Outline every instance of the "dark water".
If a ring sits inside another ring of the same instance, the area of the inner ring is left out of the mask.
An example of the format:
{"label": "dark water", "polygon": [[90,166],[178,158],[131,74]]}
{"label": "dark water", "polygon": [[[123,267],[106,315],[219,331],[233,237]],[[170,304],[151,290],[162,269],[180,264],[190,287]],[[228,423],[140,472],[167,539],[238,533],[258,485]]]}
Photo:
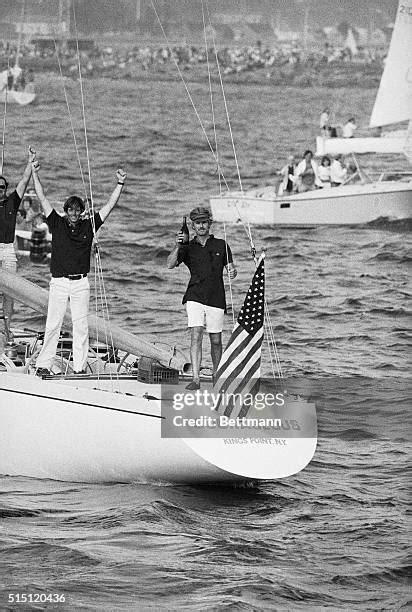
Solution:
{"label": "dark water", "polygon": [[[319,413],[319,446],[313,462],[297,476],[248,488],[161,486],[141,482],[127,485],[84,485],[20,478],[0,478],[1,609],[6,609],[8,593],[63,593],[66,609],[260,609],[264,610],[333,609],[393,610],[408,606],[406,525],[408,437],[408,357],[410,301],[408,266],[411,260],[409,224],[384,222],[359,228],[321,228],[313,230],[254,229],[255,246],[267,248],[267,293],[284,373],[312,383]],[[116,168],[122,164],[129,174],[124,196],[101,232],[102,257],[112,320],[137,333],[150,333],[188,349],[181,298],[188,276],[184,270],[166,271],[165,260],[182,217],[192,206],[207,203],[208,194],[219,191],[214,163],[180,83],[85,82],[85,101],[94,197],[97,207],[104,202],[114,185]],[[289,151],[298,152],[313,143],[319,110],[330,102],[328,90],[231,87],[226,92],[244,187],[269,184]],[[82,188],[61,82],[45,83],[37,107],[10,110],[7,119],[6,174],[14,181],[22,170],[26,146],[33,144],[41,157],[43,182],[51,200],[61,200]],[[243,227],[225,227],[240,273],[233,288],[235,310],[239,309],[253,269]],[[373,103],[374,91],[334,90],[331,105],[344,116],[356,112],[359,124],[366,124]],[[219,148],[226,178],[236,188],[236,173],[221,104],[216,103]],[[213,136],[207,88],[196,84],[192,95],[211,140]],[[83,163],[85,159],[78,85],[70,83],[69,95]],[[44,267],[20,262],[24,276],[47,287]],[[41,328],[43,320],[19,306],[15,322]],[[391,156],[384,160],[385,169],[407,169],[403,161]],[[374,159],[365,161],[367,169],[378,171],[383,167]],[[215,233],[222,236],[225,228],[216,224]]]}

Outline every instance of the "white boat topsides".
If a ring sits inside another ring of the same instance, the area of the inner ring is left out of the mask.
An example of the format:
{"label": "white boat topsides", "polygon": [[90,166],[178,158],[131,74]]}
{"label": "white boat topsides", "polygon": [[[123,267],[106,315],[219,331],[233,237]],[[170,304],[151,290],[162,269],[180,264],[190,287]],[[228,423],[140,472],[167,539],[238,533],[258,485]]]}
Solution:
{"label": "white boat topsides", "polygon": [[369,153],[392,154],[400,154],[404,151],[406,140],[406,130],[402,136],[386,137],[364,137],[342,138],[325,138],[319,135],[316,139],[316,147],[315,156],[322,156],[332,154],[341,154],[345,155],[353,153]]}
{"label": "white boat topsides", "polygon": [[362,184],[358,183],[316,190],[285,196],[277,196],[275,187],[271,186],[242,192],[230,192],[211,198],[210,202],[213,218],[221,222],[245,222],[257,225],[314,226],[319,225],[352,225],[368,223],[379,218],[403,219],[412,217],[412,183],[400,181],[379,181],[372,183]]}
{"label": "white boat topsides", "polygon": [[[287,399],[284,408],[285,418],[310,422],[312,435],[304,435],[290,427],[273,432],[273,438],[258,436],[246,439],[238,429],[236,439],[232,433],[225,434],[229,438],[204,436],[196,427],[181,430],[172,426],[180,412],[173,402],[176,395],[180,399],[189,392],[184,388],[190,378],[175,379],[169,384],[142,379],[134,357],[126,353],[117,354],[115,361],[107,359],[109,346],[99,344],[98,352],[88,363],[88,375],[61,374],[63,370],[70,367],[71,338],[62,338],[61,356],[56,359],[53,375],[41,377],[35,375],[34,362],[39,341],[36,332],[27,340],[27,333],[15,334],[16,345],[7,348],[0,358],[0,474],[78,482],[134,482],[228,483],[282,478],[298,472],[310,462],[316,449],[316,413],[314,405],[293,396]],[[202,388],[212,390],[212,380],[202,379]]]}

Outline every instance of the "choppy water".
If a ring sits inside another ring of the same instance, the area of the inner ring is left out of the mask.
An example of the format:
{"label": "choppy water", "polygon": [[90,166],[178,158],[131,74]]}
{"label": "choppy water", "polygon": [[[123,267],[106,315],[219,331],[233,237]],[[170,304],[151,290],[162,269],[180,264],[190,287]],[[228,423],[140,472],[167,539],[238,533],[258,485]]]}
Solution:
{"label": "choppy water", "polygon": [[[0,478],[1,609],[6,609],[8,593],[65,593],[67,608],[74,609],[383,609],[407,608],[407,537],[405,518],[407,495],[408,356],[410,301],[408,274],[411,241],[408,225],[385,222],[359,228],[325,228],[302,230],[255,228],[255,245],[267,248],[267,294],[285,374],[324,381],[317,393],[320,439],[318,450],[310,466],[294,477],[249,488],[202,488],[135,483],[128,485],[92,486],[19,478]],[[101,232],[102,257],[113,320],[138,333],[160,334],[163,340],[188,346],[181,298],[188,276],[184,270],[166,271],[165,259],[183,214],[218,190],[214,164],[181,84],[101,81],[85,82],[85,99],[95,203],[103,203],[113,186],[115,169],[122,164],[129,173],[124,198]],[[328,90],[230,87],[226,92],[244,187],[272,183],[274,171],[290,151],[300,152],[313,142],[319,110],[330,102]],[[26,145],[34,144],[42,161],[42,178],[51,199],[61,200],[73,192],[81,193],[81,183],[60,82],[47,83],[36,107],[10,110],[7,118],[6,175],[16,180],[23,166]],[[240,273],[234,287],[235,310],[241,304],[252,270],[243,228],[226,227]],[[359,124],[366,124],[375,92],[347,90],[334,91],[332,103],[343,117],[356,112]],[[221,107],[217,106],[218,126],[225,175],[236,188],[236,174]],[[192,87],[193,98],[209,134],[213,138],[206,85]],[[46,287],[44,267],[21,262],[21,273]],[[78,85],[69,84],[75,126],[82,142]],[[19,307],[15,322],[40,328],[43,320]],[[386,168],[407,169],[397,158],[384,161]],[[376,159],[365,162],[369,170],[381,170]],[[215,234],[223,235],[223,226],[215,225]]]}

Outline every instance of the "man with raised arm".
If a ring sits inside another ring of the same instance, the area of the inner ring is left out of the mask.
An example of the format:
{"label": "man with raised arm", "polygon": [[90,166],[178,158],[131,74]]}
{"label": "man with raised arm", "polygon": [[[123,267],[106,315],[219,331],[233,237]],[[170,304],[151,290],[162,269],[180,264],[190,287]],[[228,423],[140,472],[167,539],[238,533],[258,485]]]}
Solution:
{"label": "man with raised arm", "polygon": [[[32,163],[35,159],[36,152],[29,147],[28,162],[22,177],[15,190],[7,196],[8,182],[4,176],[0,176],[0,265],[4,270],[15,273],[17,268],[16,257],[14,247],[16,219],[21,200],[24,195],[32,173]],[[7,343],[13,339],[10,331],[10,327],[14,304],[12,298],[3,294],[3,310],[5,337]]]}
{"label": "man with raised arm", "polygon": [[200,369],[202,354],[202,343],[204,327],[209,334],[213,367],[213,376],[216,372],[222,355],[222,335],[224,314],[226,309],[225,293],[223,279],[223,269],[226,268],[230,280],[235,278],[237,274],[229,245],[223,240],[216,238],[209,232],[213,221],[210,211],[206,208],[199,207],[190,211],[190,217],[195,235],[193,239],[185,244],[185,234],[181,231],[176,237],[176,245],[167,258],[167,266],[170,270],[184,262],[188,268],[191,275],[187,289],[183,298],[183,302],[186,306],[188,319],[188,326],[191,331],[191,347],[190,351],[193,374],[193,380],[186,388],[190,390],[200,389]]}
{"label": "man with raised arm", "polygon": [[49,374],[55,355],[68,300],[70,301],[73,330],[73,368],[75,373],[85,373],[89,348],[88,317],[90,288],[87,276],[90,269],[91,250],[94,236],[119,200],[127,174],[121,169],[116,171],[117,184],[106,204],[89,219],[82,219],[81,215],[85,208],[83,200],[77,196],[70,196],[64,203],[64,217],[58,214],[45,196],[39,176],[40,163],[36,161],[32,164],[34,185],[49,227],[52,237],[51,262],[50,266],[51,274],[48,309],[43,347],[36,361],[36,373],[40,376]]}

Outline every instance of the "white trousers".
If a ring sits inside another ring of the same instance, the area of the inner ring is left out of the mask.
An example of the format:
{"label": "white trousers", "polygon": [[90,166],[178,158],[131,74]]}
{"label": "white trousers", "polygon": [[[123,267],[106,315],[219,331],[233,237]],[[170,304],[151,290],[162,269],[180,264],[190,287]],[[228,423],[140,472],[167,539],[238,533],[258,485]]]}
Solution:
{"label": "white trousers", "polygon": [[[9,272],[16,273],[17,267],[17,262],[16,255],[13,243],[0,243],[0,267],[4,270]],[[3,311],[4,315],[10,318],[12,314],[13,310],[13,299],[4,293],[3,298]]]}
{"label": "white trousers", "polygon": [[47,319],[43,346],[36,362],[36,367],[51,368],[56,352],[62,324],[69,299],[70,303],[73,329],[73,369],[77,372],[83,370],[86,366],[89,347],[88,320],[90,289],[88,277],[77,280],[72,280],[65,278],[52,278],[50,284]]}

